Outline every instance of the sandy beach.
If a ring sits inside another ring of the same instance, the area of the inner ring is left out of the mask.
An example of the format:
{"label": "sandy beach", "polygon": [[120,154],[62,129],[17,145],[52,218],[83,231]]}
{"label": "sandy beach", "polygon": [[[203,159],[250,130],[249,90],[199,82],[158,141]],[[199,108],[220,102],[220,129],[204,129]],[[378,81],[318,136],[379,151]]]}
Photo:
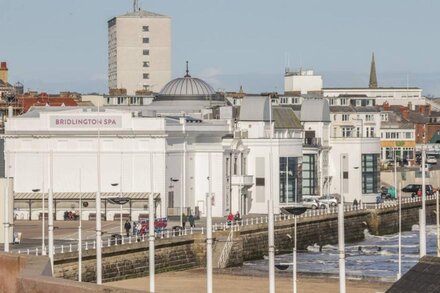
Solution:
{"label": "sandy beach", "polygon": [[[198,269],[188,271],[164,273],[156,275],[156,292],[161,293],[182,292],[206,292],[206,276],[204,270]],[[268,292],[268,278],[257,276],[246,276],[237,274],[222,272],[214,272],[214,292],[221,292],[242,293],[253,292]],[[304,293],[326,293],[339,292],[339,284],[337,279],[327,278],[320,278],[300,277],[298,281],[298,291]],[[371,293],[384,292],[389,288],[391,284],[372,281],[355,281],[349,280],[347,283],[347,292],[354,293]],[[109,283],[105,285],[123,288],[132,289],[146,290],[150,284],[147,276],[142,278],[131,279]],[[277,276],[276,283],[276,292],[292,292],[292,279],[285,276]]]}

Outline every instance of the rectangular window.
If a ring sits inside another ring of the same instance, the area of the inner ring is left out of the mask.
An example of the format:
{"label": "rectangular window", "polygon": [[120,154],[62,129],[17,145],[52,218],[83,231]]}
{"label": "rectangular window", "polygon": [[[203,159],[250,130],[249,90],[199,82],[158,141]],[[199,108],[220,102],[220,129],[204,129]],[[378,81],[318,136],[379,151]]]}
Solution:
{"label": "rectangular window", "polygon": [[150,85],[143,85],[144,90],[145,90],[149,91],[150,89]]}
{"label": "rectangular window", "polygon": [[280,190],[279,188],[280,203],[293,203],[302,201],[302,191],[301,187],[302,183],[302,175],[300,172],[299,159],[295,157],[280,157],[279,162],[279,174]]}
{"label": "rectangular window", "polygon": [[378,191],[378,186],[380,181],[379,162],[380,158],[379,154],[362,154],[362,194],[375,193]]}
{"label": "rectangular window", "polygon": [[144,49],[143,51],[143,55],[149,55],[149,50],[148,49]]}
{"label": "rectangular window", "polygon": [[349,115],[347,114],[342,114],[342,121],[348,121],[349,119]]}
{"label": "rectangular window", "polygon": [[143,73],[143,79],[149,79],[149,73]]}
{"label": "rectangular window", "polygon": [[148,32],[149,30],[149,26],[143,26],[142,29],[144,32]]}
{"label": "rectangular window", "polygon": [[342,130],[342,137],[351,137],[352,135],[352,128],[347,127],[343,127]]}
{"label": "rectangular window", "polygon": [[365,120],[368,121],[372,121],[373,119],[373,115],[369,114],[368,113],[365,117]]}
{"label": "rectangular window", "polygon": [[234,157],[233,171],[233,175],[238,175],[238,170],[237,159],[238,161],[237,157]]}
{"label": "rectangular window", "polygon": [[305,195],[316,195],[317,179],[316,156],[316,155],[312,154],[308,154],[303,156],[302,171],[302,194]]}
{"label": "rectangular window", "polygon": [[144,61],[143,63],[143,67],[149,67],[150,66],[150,62],[148,61]]}
{"label": "rectangular window", "polygon": [[149,38],[143,38],[143,43],[149,43]]}
{"label": "rectangular window", "polygon": [[412,138],[412,134],[413,133],[409,132],[404,133],[406,134],[405,138],[407,139],[411,139]]}

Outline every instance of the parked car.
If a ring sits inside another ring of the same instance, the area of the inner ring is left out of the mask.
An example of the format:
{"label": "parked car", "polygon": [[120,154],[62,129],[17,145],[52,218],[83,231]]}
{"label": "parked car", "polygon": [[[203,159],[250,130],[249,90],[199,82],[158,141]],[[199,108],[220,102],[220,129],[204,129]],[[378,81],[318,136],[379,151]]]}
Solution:
{"label": "parked car", "polygon": [[319,203],[316,199],[310,198],[303,198],[302,205],[307,208],[310,209],[317,209],[319,207]]}
{"label": "parked car", "polygon": [[[420,184],[410,184],[403,188],[402,187],[402,192],[411,193],[411,196],[414,197],[417,195],[419,190],[421,191],[422,189],[422,185]],[[426,195],[433,195],[436,190],[435,191],[432,185],[425,185],[426,191]]]}
{"label": "parked car", "polygon": [[428,155],[426,158],[426,163],[431,164],[437,164],[437,158],[433,155]]}
{"label": "parked car", "polygon": [[333,196],[323,196],[318,199],[318,200],[320,207],[322,204],[333,207],[337,206],[338,202],[338,200]]}

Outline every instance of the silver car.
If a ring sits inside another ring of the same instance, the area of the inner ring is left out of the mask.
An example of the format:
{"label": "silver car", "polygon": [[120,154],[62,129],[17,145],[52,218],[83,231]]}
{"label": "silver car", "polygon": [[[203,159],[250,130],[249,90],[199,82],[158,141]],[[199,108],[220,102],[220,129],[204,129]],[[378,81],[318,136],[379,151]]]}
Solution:
{"label": "silver car", "polygon": [[310,209],[317,209],[319,207],[319,203],[316,199],[310,198],[304,198],[302,202],[302,205],[307,208]]}
{"label": "silver car", "polygon": [[320,207],[321,205],[321,204],[333,207],[337,206],[338,202],[338,200],[333,196],[323,196],[318,199],[318,200]]}

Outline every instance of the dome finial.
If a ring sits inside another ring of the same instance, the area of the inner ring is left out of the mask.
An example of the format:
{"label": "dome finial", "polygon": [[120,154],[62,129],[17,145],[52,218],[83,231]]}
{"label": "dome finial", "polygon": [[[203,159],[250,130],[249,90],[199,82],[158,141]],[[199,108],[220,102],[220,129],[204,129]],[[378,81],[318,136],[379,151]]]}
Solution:
{"label": "dome finial", "polygon": [[189,70],[188,61],[186,61],[186,75],[183,77],[191,77],[189,74]]}

